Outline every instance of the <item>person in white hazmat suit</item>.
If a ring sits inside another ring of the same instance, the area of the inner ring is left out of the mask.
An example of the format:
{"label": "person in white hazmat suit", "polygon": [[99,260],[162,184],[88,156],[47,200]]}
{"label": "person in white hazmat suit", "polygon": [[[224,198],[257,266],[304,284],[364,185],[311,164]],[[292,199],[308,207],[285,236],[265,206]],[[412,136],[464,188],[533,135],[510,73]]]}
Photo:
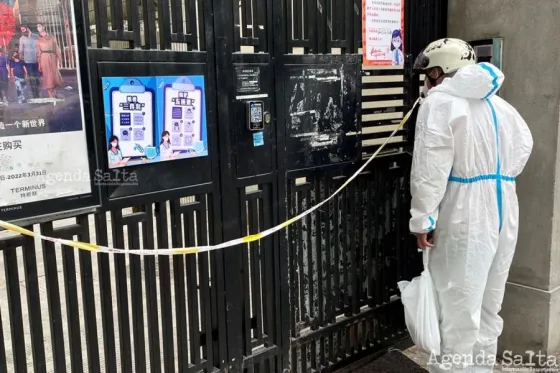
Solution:
{"label": "person in white hazmat suit", "polygon": [[532,135],[525,121],[513,107],[495,94],[500,89],[505,75],[495,66],[488,63],[477,63],[474,49],[463,40],[447,38],[430,43],[416,59],[414,68],[425,73],[426,95],[418,111],[411,176],[411,210],[410,231],[417,236],[418,246],[423,249],[430,247],[429,267],[438,298],[441,341],[441,354],[437,359],[441,364],[430,364],[430,372],[492,372],[492,366],[496,361],[497,340],[502,331],[503,321],[499,315],[518,234],[518,205],[515,180],[525,167],[533,147]]}

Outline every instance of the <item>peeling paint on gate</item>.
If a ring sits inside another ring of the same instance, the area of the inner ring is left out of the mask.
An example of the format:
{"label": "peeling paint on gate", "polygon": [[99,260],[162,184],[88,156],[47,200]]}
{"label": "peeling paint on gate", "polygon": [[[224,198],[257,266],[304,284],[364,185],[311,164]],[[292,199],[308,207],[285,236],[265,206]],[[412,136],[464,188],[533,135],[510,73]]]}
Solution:
{"label": "peeling paint on gate", "polygon": [[331,164],[352,160],[357,157],[358,140],[357,142],[356,86],[358,79],[357,66],[353,64],[329,65],[317,65],[312,68],[301,66],[291,66],[286,82],[285,105],[287,112],[287,164],[290,169]]}
{"label": "peeling paint on gate", "polygon": [[[308,371],[309,366],[317,368],[329,361],[335,361],[366,348],[384,343],[405,328],[396,302],[391,301],[396,293],[396,282],[405,275],[407,266],[403,259],[410,242],[409,235],[402,234],[406,229],[409,198],[407,191],[409,165],[405,160],[399,161],[397,167],[392,167],[388,161],[379,160],[367,171],[363,173],[327,206],[291,227],[289,235],[289,266],[294,277],[290,278],[292,322],[296,329],[292,331],[292,371]],[[343,183],[352,171],[351,167],[341,175],[317,172],[311,177],[308,172],[304,182],[295,183],[295,179],[289,182],[288,201],[290,214],[296,214],[324,199]]]}

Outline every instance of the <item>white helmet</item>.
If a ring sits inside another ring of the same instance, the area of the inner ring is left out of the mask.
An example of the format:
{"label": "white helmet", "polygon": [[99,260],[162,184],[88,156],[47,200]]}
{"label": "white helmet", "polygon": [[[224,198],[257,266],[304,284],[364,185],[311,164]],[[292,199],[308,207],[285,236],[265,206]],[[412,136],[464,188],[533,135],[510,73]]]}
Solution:
{"label": "white helmet", "polygon": [[445,38],[430,43],[418,56],[414,64],[414,69],[425,70],[436,67],[440,67],[444,74],[452,73],[465,66],[476,64],[476,56],[474,50],[471,45],[464,41],[459,39]]}

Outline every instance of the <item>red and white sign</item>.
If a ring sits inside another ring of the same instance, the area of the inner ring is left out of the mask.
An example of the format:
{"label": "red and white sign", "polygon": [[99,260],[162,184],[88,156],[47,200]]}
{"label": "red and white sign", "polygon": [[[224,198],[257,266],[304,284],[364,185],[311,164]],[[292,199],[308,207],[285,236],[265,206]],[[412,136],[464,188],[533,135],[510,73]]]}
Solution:
{"label": "red and white sign", "polygon": [[368,65],[386,66],[395,65],[404,65],[404,0],[363,0],[362,7],[362,24],[363,40],[362,44],[363,52],[363,64]]}

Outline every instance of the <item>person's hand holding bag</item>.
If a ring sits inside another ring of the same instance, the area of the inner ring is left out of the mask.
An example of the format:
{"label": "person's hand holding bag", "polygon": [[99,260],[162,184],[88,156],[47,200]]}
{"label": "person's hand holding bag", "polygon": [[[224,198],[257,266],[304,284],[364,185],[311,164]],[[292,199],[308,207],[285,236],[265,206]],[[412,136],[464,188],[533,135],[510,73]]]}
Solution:
{"label": "person's hand holding bag", "polygon": [[424,270],[421,275],[415,278],[411,282],[405,281],[398,282],[398,286],[401,293],[401,298],[404,308],[406,325],[413,341],[418,348],[429,354],[440,355],[440,346],[441,340],[439,327],[438,302],[432,279],[428,267],[428,262],[430,247],[426,247],[423,253]]}

